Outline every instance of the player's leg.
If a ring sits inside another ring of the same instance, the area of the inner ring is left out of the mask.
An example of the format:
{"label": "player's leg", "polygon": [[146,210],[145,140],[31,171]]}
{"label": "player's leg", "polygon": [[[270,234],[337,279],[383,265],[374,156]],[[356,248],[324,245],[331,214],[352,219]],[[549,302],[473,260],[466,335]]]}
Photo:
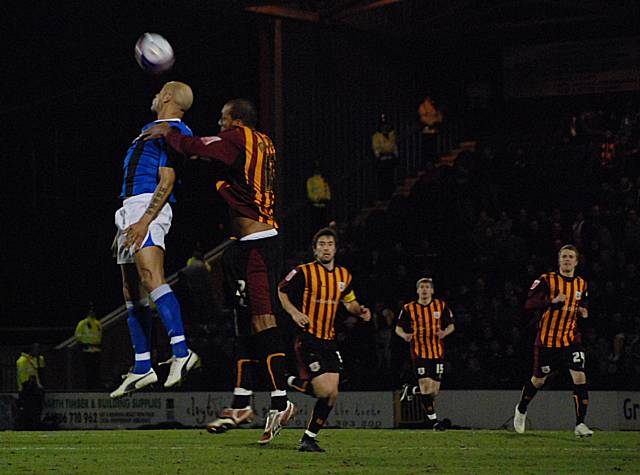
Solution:
{"label": "player's leg", "polygon": [[217,418],[213,421],[207,424],[206,428],[211,433],[222,433],[239,426],[239,425],[252,422],[255,416],[255,412],[251,406],[252,389],[254,384],[254,367],[259,362],[253,357],[251,336],[237,336],[235,343],[235,378],[232,403],[230,407],[224,408]]}
{"label": "player's leg", "polygon": [[304,362],[303,349],[303,344],[299,335],[295,340],[294,345],[294,351],[298,369],[298,376],[292,375],[287,378],[287,383],[288,387],[296,391],[315,397],[315,395],[309,371]]}
{"label": "player's leg", "polygon": [[173,354],[169,375],[163,386],[170,387],[178,383],[185,377],[187,372],[197,364],[199,357],[187,347],[179,302],[171,288],[166,282],[164,274],[164,251],[160,246],[150,245],[143,248],[135,254],[136,264],[141,281],[143,285],[156,305],[159,314],[169,337]]}
{"label": "player's leg", "polygon": [[280,252],[278,236],[254,241],[247,241],[238,243],[246,257],[246,290],[257,357],[265,367],[271,398],[271,408],[267,416],[264,433],[259,442],[263,444],[270,442],[273,438],[295,413],[295,406],[287,399],[286,356],[285,346],[281,331],[276,322],[275,312],[277,297],[277,278],[279,274],[281,252]]}
{"label": "player's leg", "polygon": [[225,290],[228,296],[228,301],[234,308],[234,326],[235,330],[234,353],[234,387],[231,405],[221,411],[216,419],[206,425],[207,430],[211,433],[223,433],[242,424],[251,422],[255,416],[251,403],[255,379],[255,367],[259,362],[256,358],[255,346],[252,336],[251,318],[246,291],[246,256],[239,245],[233,245],[225,251],[222,260],[225,282]]}
{"label": "player's leg", "polygon": [[300,444],[299,450],[309,452],[325,452],[317,443],[317,435],[324,425],[337,401],[340,375],[338,372],[328,372],[315,377],[311,380],[317,400]]}
{"label": "player's leg", "polygon": [[412,383],[404,383],[401,390],[400,401],[404,401],[411,402],[415,396],[419,396],[421,393],[419,385]]}
{"label": "player's leg", "polygon": [[265,425],[265,430],[259,442],[263,444],[269,443],[279,432],[282,426],[286,425],[295,413],[295,406],[287,399],[286,366],[286,359],[285,347],[280,330],[276,324],[275,315],[253,315],[252,324],[255,332],[254,339],[261,363],[265,366],[271,399],[271,408],[268,413]]}
{"label": "player's leg", "polygon": [[301,358],[310,378],[317,400],[299,447],[299,451],[320,452],[324,451],[317,443],[317,434],[324,425],[337,401],[339,391],[340,373],[342,369],[342,360],[335,342],[327,342],[319,340],[310,335],[302,335],[300,339],[300,352]]}
{"label": "player's leg", "polygon": [[575,435],[581,437],[588,437],[593,435],[593,431],[584,423],[589,402],[586,374],[584,370],[585,362],[585,354],[581,347],[573,347],[569,353],[570,362],[569,363],[570,373],[574,387],[573,398],[576,416],[576,425],[574,431]]}
{"label": "player's leg", "polygon": [[440,382],[429,377],[418,379],[420,391],[420,401],[426,416],[427,427],[434,428],[438,421],[438,420],[435,408],[435,399],[439,391],[440,386]]}
{"label": "player's leg", "polygon": [[533,374],[530,379],[526,381],[523,387],[520,400],[516,406],[514,412],[514,417],[513,421],[516,432],[523,433],[526,427],[526,414],[528,406],[531,401],[535,396],[537,392],[544,384],[548,375],[552,371],[551,364],[551,358],[550,349],[534,346],[533,365]]}
{"label": "player's leg", "polygon": [[127,322],[134,351],[135,362],[133,368],[118,388],[109,395],[113,398],[119,397],[153,383],[157,382],[157,376],[151,365],[151,312],[146,298],[141,298],[138,274],[135,264],[131,263],[121,264],[123,291],[128,315]]}

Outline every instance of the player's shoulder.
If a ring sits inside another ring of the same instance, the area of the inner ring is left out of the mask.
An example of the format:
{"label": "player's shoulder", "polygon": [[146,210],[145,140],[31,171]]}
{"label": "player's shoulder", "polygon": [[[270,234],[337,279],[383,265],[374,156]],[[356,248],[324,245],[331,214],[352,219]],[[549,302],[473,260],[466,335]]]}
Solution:
{"label": "player's shoulder", "polygon": [[544,273],[542,274],[533,281],[529,289],[529,291],[533,291],[540,287],[541,284],[544,284],[542,288],[548,287],[549,283],[548,285],[549,280],[552,276],[556,274],[556,272],[547,272],[549,273]]}
{"label": "player's shoulder", "polygon": [[234,141],[243,140],[244,142],[246,135],[246,131],[252,131],[248,127],[242,126],[236,126],[225,130],[219,131],[218,136],[223,139]]}
{"label": "player's shoulder", "polygon": [[193,136],[193,132],[192,130],[187,124],[180,120],[181,121],[175,122],[177,123],[171,126],[173,126],[178,128],[182,134],[190,136]]}
{"label": "player's shoulder", "polygon": [[304,263],[297,266],[296,269],[301,269],[299,270],[306,269],[307,269],[318,266],[319,264],[315,261],[309,261],[311,262]]}
{"label": "player's shoulder", "polygon": [[338,271],[349,278],[351,278],[352,275],[350,271],[345,267],[340,265],[336,265],[335,268],[336,271]]}
{"label": "player's shoulder", "polygon": [[541,282],[548,283],[550,279],[560,275],[557,271],[549,271],[551,272],[547,272],[540,274],[540,276],[533,282],[537,282],[539,283]]}
{"label": "player's shoulder", "polygon": [[271,138],[265,133],[252,128],[246,126],[242,126],[243,130],[244,129],[253,135],[258,137],[261,141],[266,142],[272,142]]}
{"label": "player's shoulder", "polygon": [[583,277],[581,275],[577,275],[575,278],[576,282],[578,283],[582,283],[586,284],[587,282],[587,280]]}
{"label": "player's shoulder", "polygon": [[447,305],[445,301],[446,300],[444,300],[440,298],[434,298],[433,300],[435,304],[443,307]]}
{"label": "player's shoulder", "polygon": [[286,281],[290,281],[299,275],[303,277],[308,273],[314,269],[315,262],[309,262],[307,263],[300,264],[292,268],[285,278]]}

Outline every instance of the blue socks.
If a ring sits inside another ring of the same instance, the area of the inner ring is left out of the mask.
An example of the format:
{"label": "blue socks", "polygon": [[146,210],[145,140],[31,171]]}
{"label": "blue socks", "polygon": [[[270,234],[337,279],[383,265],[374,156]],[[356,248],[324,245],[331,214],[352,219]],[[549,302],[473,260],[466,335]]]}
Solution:
{"label": "blue socks", "polygon": [[127,321],[132,342],[135,354],[135,364],[132,372],[138,374],[146,374],[151,368],[150,342],[151,338],[151,320],[152,316],[147,299],[136,302],[127,301],[126,305],[128,313],[128,317]]}
{"label": "blue socks", "polygon": [[188,349],[185,338],[179,303],[169,284],[162,284],[151,292],[150,296],[155,303],[159,314],[168,333],[174,356],[179,357],[184,357],[188,355]]}

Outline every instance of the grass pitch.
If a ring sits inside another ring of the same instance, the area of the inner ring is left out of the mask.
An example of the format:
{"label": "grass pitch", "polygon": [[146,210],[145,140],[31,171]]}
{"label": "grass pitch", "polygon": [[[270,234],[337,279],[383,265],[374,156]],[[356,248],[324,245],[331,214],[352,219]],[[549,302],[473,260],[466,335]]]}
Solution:
{"label": "grass pitch", "polygon": [[57,432],[0,432],[0,473],[121,474],[260,474],[264,473],[347,474],[412,474],[435,473],[497,474],[606,473],[640,473],[640,432],[598,432],[590,439],[577,439],[572,432],[533,431],[520,435],[506,431],[459,431],[437,432],[417,430],[323,430],[318,440],[327,453],[301,453],[297,451],[297,443],[302,433],[301,429],[285,429],[269,446],[261,447],[256,442],[260,435],[260,430],[237,430],[213,436],[202,430],[61,431]]}

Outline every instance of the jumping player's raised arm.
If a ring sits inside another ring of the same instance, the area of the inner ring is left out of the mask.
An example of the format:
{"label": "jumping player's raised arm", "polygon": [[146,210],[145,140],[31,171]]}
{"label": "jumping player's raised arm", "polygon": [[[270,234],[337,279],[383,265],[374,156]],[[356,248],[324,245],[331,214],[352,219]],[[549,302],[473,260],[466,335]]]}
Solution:
{"label": "jumping player's raised arm", "polygon": [[241,130],[233,129],[222,132],[218,135],[206,137],[188,136],[183,134],[176,128],[165,123],[161,123],[150,128],[146,133],[145,140],[149,140],[157,138],[161,136],[165,137],[168,145],[178,152],[191,157],[198,156],[210,158],[231,165],[237,157],[243,147],[241,140]]}

